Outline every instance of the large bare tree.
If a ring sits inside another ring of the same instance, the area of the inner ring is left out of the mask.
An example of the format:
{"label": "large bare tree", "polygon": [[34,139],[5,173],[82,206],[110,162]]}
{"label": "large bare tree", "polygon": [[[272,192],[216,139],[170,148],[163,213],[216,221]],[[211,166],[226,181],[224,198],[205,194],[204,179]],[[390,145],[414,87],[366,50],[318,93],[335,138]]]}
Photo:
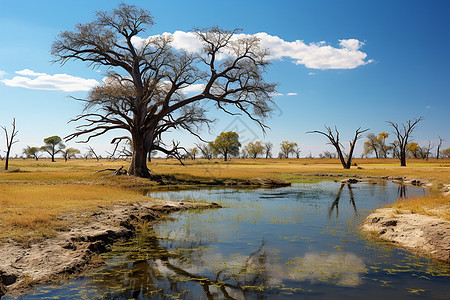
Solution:
{"label": "large bare tree", "polygon": [[388,124],[392,126],[394,135],[396,135],[398,143],[399,156],[401,164],[401,166],[406,166],[406,160],[408,140],[411,138],[412,133],[419,122],[423,120],[423,116],[412,120],[409,120],[405,123],[399,124],[391,121],[387,121]]}
{"label": "large bare tree", "polygon": [[[68,140],[86,135],[85,143],[92,138],[113,130],[119,129],[128,131],[127,136],[118,136],[112,142],[124,139],[130,139],[133,152],[129,173],[140,177],[150,177],[145,161],[148,151],[157,150],[172,156],[178,152],[177,144],[173,143],[172,149],[162,142],[162,134],[171,130],[182,129],[198,136],[198,128],[211,122],[205,115],[204,105],[206,101],[213,102],[216,108],[230,114],[243,114],[256,121],[264,131],[264,119],[270,111],[271,96],[275,90],[275,84],[265,82],[263,75],[268,64],[267,51],[261,49],[259,41],[256,37],[242,37],[236,35],[237,30],[230,31],[217,28],[203,29],[196,29],[195,33],[204,46],[200,52],[194,53],[178,50],[171,46],[172,39],[170,35],[152,36],[143,39],[138,37],[154,24],[151,14],[147,11],[132,5],[120,4],[118,8],[108,12],[98,12],[96,20],[86,24],[78,24],[74,31],[62,32],[52,46],[52,53],[62,65],[71,60],[83,61],[94,67],[105,67],[109,73],[103,84],[92,89],[87,97],[85,111],[73,120],[87,122],[78,126],[76,132],[68,136]],[[200,92],[193,94],[186,94],[185,89],[194,85],[202,87]]]}
{"label": "large bare tree", "polygon": [[355,146],[357,141],[361,136],[365,132],[370,129],[366,129],[362,130],[360,126],[355,132],[354,140],[349,142],[349,152],[347,156],[347,162],[345,159],[344,154],[341,148],[342,144],[340,142],[340,135],[336,126],[333,131],[329,126],[325,126],[327,132],[321,131],[310,131],[306,133],[316,133],[321,134],[327,137],[332,145],[334,146],[337,152],[339,158],[344,169],[351,169],[351,163]]}

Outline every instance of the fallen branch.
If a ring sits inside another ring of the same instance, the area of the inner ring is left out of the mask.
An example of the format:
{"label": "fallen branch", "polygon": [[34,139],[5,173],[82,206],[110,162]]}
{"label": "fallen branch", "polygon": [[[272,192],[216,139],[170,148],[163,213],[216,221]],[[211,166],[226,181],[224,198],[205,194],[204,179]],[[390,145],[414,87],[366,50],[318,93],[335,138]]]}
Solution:
{"label": "fallen branch", "polygon": [[118,169],[114,169],[108,168],[97,171],[90,175],[92,176],[98,173],[106,171],[111,171],[114,172],[110,175],[118,175],[116,176],[122,175],[126,175],[129,173],[125,170],[123,170],[123,166],[122,166]]}

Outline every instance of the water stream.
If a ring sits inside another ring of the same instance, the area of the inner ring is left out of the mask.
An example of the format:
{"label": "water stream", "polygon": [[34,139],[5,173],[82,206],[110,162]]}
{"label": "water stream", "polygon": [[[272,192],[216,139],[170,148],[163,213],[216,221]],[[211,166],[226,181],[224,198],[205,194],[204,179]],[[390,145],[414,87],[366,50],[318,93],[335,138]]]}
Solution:
{"label": "water stream", "polygon": [[151,197],[177,201],[203,200],[219,203],[225,208],[184,212],[172,215],[169,220],[159,223],[152,228],[143,227],[135,239],[115,247],[108,255],[108,264],[104,269],[83,278],[37,288],[33,295],[26,295],[26,299],[283,299],[346,299],[350,298],[379,299],[385,297],[403,299],[449,299],[450,270],[448,265],[424,258],[419,258],[388,244],[372,241],[358,230],[358,224],[373,210],[393,202],[400,195],[412,196],[425,194],[424,189],[401,187],[390,182],[375,184],[344,184],[332,182],[322,182],[315,184],[296,184],[287,188],[250,190],[238,189],[216,189],[150,193]]}

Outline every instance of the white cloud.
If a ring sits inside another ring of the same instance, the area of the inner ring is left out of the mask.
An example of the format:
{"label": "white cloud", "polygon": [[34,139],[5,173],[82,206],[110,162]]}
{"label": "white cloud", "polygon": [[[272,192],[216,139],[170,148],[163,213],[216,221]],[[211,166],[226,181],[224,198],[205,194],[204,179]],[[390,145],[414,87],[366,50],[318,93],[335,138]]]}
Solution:
{"label": "white cloud", "polygon": [[[372,62],[372,60],[366,60],[367,54],[359,50],[365,44],[357,39],[340,39],[338,48],[330,46],[324,41],[306,44],[300,40],[296,40],[292,42],[285,41],[277,36],[273,36],[264,32],[253,34],[260,39],[261,46],[268,49],[270,53],[270,59],[279,59],[288,58],[292,59],[295,64],[302,65],[312,69],[352,69]],[[159,36],[170,37],[173,39],[172,44],[174,48],[180,49],[184,49],[191,52],[198,52],[203,48],[202,44],[193,32],[176,31],[172,34],[166,32]],[[245,34],[236,34],[235,38],[252,36]],[[136,38],[135,43],[142,43],[144,39]],[[158,36],[151,36],[148,38],[154,38]],[[222,59],[227,55],[222,55]]]}
{"label": "white cloud", "polygon": [[183,93],[188,94],[186,93],[191,93],[200,92],[204,90],[205,84],[192,84],[182,89]]}
{"label": "white cloud", "polygon": [[317,73],[311,72],[309,72],[308,75],[311,76],[316,74]]}
{"label": "white cloud", "polygon": [[7,74],[5,71],[0,70],[0,77],[1,77]]}
{"label": "white cloud", "polygon": [[270,96],[274,97],[277,96],[283,96],[283,94],[282,93],[274,92],[273,94],[272,92]]}
{"label": "white cloud", "polygon": [[17,71],[15,73],[20,75],[33,77],[44,76],[48,74],[43,73],[38,73],[33,71],[29,69],[23,69],[25,70]]}
{"label": "white cloud", "polygon": [[288,96],[295,96],[299,94],[292,92],[290,93],[285,94]]}
{"label": "white cloud", "polygon": [[43,73],[38,73],[28,69],[15,72],[15,73],[23,76],[16,76],[11,79],[5,79],[1,80],[6,86],[19,87],[30,89],[47,90],[60,90],[68,92],[79,91],[86,91],[99,84],[95,79],[86,79],[65,74],[60,74],[50,75]]}

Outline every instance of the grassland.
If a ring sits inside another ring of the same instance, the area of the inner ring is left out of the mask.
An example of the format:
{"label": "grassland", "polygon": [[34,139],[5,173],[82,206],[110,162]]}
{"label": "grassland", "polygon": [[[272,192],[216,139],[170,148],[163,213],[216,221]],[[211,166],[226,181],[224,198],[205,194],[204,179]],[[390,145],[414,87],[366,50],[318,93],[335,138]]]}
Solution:
{"label": "grassland", "polygon": [[[54,163],[44,159],[38,161],[32,160],[12,159],[9,172],[0,171],[0,242],[10,239],[26,241],[44,238],[70,225],[61,221],[58,216],[71,212],[94,210],[98,207],[120,202],[131,202],[149,200],[142,193],[142,188],[155,189],[158,184],[149,180],[125,176],[109,176],[110,172],[103,172],[93,175],[96,171],[107,168],[127,167],[128,163],[124,161],[90,160],[79,159],[66,161],[58,160]],[[172,175],[181,181],[194,178],[202,180],[208,180],[216,178],[225,179],[247,179],[255,177],[280,178],[294,182],[312,182],[324,179],[317,174],[332,174],[406,177],[433,183],[432,194],[428,197],[406,202],[401,200],[396,204],[399,211],[412,211],[440,216],[448,219],[449,197],[440,195],[436,192],[450,182],[450,160],[410,160],[407,167],[400,167],[398,160],[388,159],[355,159],[356,166],[344,171],[337,160],[329,159],[237,159],[225,162],[218,160],[206,160],[186,161],[183,167],[176,160],[155,159],[148,165],[152,173],[162,175]],[[333,177],[326,177],[325,180],[329,180]]]}

